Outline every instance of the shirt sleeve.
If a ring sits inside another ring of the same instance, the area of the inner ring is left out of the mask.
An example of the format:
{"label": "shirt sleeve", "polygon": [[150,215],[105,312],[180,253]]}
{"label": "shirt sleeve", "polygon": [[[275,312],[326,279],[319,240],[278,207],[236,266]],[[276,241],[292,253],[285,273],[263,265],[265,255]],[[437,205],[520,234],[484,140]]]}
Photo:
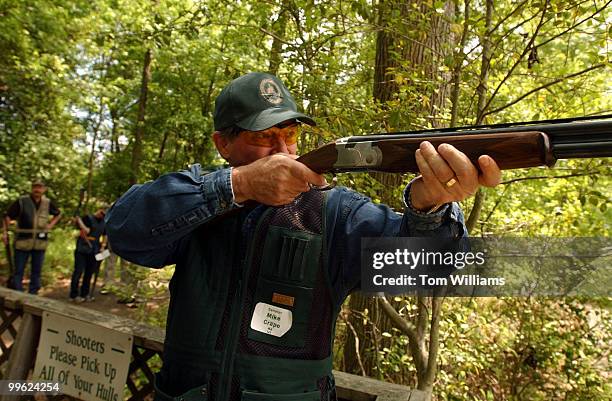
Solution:
{"label": "shirt sleeve", "polygon": [[52,201],[50,201],[49,208],[49,214],[53,216],[57,216],[62,212],[57,207]]}
{"label": "shirt sleeve", "polygon": [[403,193],[403,199],[405,208],[401,231],[403,236],[418,237],[450,237],[459,238],[467,236],[467,229],[465,226],[463,212],[457,203],[446,204],[436,212],[429,214],[424,212],[420,212],[412,208],[409,201],[410,197],[410,191],[413,180],[406,187]]}
{"label": "shirt sleeve", "polygon": [[5,215],[11,219],[11,220],[15,220],[18,219],[20,212],[20,205],[18,200],[17,200],[10,205]]}
{"label": "shirt sleeve", "polygon": [[92,222],[90,216],[91,215],[84,215],[86,216],[82,216],[81,219],[86,227],[91,228],[92,226]]}
{"label": "shirt sleeve", "polygon": [[111,207],[105,218],[107,236],[113,250],[118,255],[137,264],[150,267],[162,267],[176,262],[176,252],[181,240],[202,224],[235,208],[231,187],[231,170],[227,168],[202,176],[200,166],[195,164],[190,170],[164,175],[154,181],[132,187]]}
{"label": "shirt sleeve", "polygon": [[[411,237],[454,237],[459,238],[467,235],[463,215],[459,206],[455,202],[445,206],[435,213],[429,214],[420,213],[407,207],[403,214],[397,213],[387,206],[373,203],[369,198],[345,188],[340,188],[330,192],[328,200],[326,221],[328,230],[327,240],[329,276],[334,293],[336,305],[341,305],[345,298],[352,292],[360,289],[361,271],[361,238],[368,237],[392,237],[396,236]],[[405,190],[404,197],[409,195],[410,185]]]}

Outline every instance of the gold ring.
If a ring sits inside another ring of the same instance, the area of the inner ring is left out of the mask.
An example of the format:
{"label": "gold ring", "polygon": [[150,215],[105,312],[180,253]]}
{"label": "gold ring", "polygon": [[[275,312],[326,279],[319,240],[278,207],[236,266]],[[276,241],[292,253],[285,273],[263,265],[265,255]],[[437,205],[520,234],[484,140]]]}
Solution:
{"label": "gold ring", "polygon": [[443,184],[448,188],[452,187],[457,181],[455,177],[452,178]]}

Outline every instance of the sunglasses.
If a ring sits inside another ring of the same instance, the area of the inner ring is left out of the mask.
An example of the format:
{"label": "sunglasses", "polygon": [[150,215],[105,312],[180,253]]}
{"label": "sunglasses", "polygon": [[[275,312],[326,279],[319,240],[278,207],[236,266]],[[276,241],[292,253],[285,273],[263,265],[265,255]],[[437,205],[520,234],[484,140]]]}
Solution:
{"label": "sunglasses", "polygon": [[272,147],[277,143],[279,139],[283,140],[288,147],[297,143],[299,132],[299,124],[295,121],[290,121],[288,122],[281,123],[267,129],[259,131],[250,131],[246,130],[241,132],[246,143],[253,146]]}

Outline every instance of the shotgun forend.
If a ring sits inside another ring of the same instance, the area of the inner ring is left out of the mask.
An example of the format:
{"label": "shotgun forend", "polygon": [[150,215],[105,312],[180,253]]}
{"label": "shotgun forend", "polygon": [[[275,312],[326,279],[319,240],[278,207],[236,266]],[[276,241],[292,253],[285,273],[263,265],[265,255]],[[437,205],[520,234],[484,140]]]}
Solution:
{"label": "shotgun forend", "polygon": [[298,160],[302,162],[318,173],[358,171],[411,172],[418,172],[414,154],[421,142],[428,141],[437,146],[443,143],[451,144],[466,154],[475,164],[480,155],[486,154],[494,158],[501,169],[508,169],[541,166],[552,166],[557,159],[604,157],[612,157],[612,115],[596,117],[582,117],[571,119],[539,121],[446,129],[416,131],[346,137],[325,145],[302,156]]}

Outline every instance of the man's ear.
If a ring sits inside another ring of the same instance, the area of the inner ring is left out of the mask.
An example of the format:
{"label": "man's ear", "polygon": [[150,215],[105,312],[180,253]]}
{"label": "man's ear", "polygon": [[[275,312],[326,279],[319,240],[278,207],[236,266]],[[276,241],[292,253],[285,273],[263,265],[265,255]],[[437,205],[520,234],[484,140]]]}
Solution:
{"label": "man's ear", "polygon": [[215,131],[212,135],[213,143],[214,141],[215,146],[222,157],[227,160],[229,156],[230,152],[231,140],[222,135],[219,131]]}

